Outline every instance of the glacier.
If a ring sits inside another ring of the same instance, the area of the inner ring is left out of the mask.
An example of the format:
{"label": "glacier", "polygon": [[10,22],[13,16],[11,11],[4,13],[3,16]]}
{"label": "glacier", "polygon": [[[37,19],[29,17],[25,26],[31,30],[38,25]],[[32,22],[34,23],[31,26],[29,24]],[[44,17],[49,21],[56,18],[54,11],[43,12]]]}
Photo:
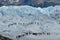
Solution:
{"label": "glacier", "polygon": [[[48,8],[44,8],[36,7],[38,8],[26,5],[22,6],[4,6],[0,7],[0,35],[2,35],[10,38],[14,40],[41,40],[39,39],[44,40],[59,40],[60,38],[59,39],[60,35],[60,6],[57,5],[53,7],[54,6],[46,7]],[[20,36],[18,35],[24,35],[20,38],[19,39]],[[36,35],[32,34],[34,33],[38,35]],[[26,33],[27,33],[27,34],[26,35]],[[19,37],[18,38],[18,36],[19,36]]]}

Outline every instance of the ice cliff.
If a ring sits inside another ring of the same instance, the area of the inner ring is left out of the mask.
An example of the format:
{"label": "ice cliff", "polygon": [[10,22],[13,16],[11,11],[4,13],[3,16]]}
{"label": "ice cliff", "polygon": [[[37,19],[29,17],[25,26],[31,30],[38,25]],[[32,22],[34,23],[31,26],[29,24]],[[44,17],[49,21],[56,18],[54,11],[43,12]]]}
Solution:
{"label": "ice cliff", "polygon": [[[27,6],[4,6],[0,7],[0,35],[2,35],[13,39],[14,40],[19,40],[21,39],[17,37],[19,36],[20,37],[19,35],[23,35],[24,37],[23,33],[24,34],[27,36],[31,34],[31,35],[35,35],[33,34],[34,32],[36,36],[36,34],[39,35],[48,35],[46,34],[53,35],[60,35],[60,30],[59,32],[60,28],[60,6],[54,6],[56,7],[51,6],[46,8],[42,8],[38,7],[39,8],[29,6],[25,5]],[[21,40],[23,40],[22,38]],[[51,38],[52,38],[52,37],[51,36]],[[38,38],[37,37],[37,39],[38,39]]]}

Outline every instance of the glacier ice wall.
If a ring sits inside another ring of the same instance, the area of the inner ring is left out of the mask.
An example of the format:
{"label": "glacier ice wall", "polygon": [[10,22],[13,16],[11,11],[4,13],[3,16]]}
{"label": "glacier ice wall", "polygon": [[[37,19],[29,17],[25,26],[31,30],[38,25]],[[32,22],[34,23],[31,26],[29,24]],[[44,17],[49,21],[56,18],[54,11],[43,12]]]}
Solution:
{"label": "glacier ice wall", "polygon": [[38,7],[39,8],[28,6],[3,6],[1,7],[0,8],[0,34],[4,36],[11,37],[13,39],[17,38],[16,37],[16,36],[21,35],[27,32],[36,33],[43,33],[41,32],[47,33],[51,33],[51,35],[53,35],[60,34],[60,30],[59,32],[60,28],[60,6],[54,6],[56,7],[51,6],[46,8],[42,8]]}

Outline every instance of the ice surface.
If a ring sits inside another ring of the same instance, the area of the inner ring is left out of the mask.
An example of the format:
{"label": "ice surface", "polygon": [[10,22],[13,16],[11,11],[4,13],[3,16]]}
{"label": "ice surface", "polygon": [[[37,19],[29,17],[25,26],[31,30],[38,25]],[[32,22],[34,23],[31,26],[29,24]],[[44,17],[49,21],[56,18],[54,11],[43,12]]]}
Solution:
{"label": "ice surface", "polygon": [[[38,8],[32,7],[31,6],[27,6],[27,5],[26,6],[2,6],[2,7],[0,7],[0,35],[6,36],[13,39],[13,40],[39,40],[39,37],[42,40],[45,38],[45,39],[51,39],[54,40],[55,38],[59,39],[60,36],[59,35],[60,35],[60,6],[55,6],[54,8],[53,6],[47,7],[47,8],[40,8],[39,6]],[[29,33],[30,31],[31,35],[27,35],[21,38],[16,38],[18,35],[22,35],[26,33]],[[38,34],[37,36],[34,36],[33,33],[35,33]],[[41,33],[45,35],[39,35],[38,33]],[[50,36],[47,36],[47,33],[50,33]],[[44,33],[45,33],[45,34]],[[53,38],[52,38],[53,37]],[[30,39],[29,39],[30,38]]]}

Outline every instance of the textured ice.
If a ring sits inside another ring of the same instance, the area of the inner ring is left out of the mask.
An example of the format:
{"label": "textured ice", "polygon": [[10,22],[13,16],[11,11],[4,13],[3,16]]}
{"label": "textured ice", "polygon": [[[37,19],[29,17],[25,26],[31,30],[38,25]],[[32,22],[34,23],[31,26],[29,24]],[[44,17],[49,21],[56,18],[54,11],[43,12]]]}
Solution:
{"label": "textured ice", "polygon": [[[55,7],[51,6],[46,8],[40,8],[39,6],[37,9],[36,7],[27,6],[27,5],[26,6],[2,6],[2,7],[0,7],[0,35],[6,36],[11,38],[15,40],[36,40],[39,39],[39,37],[40,37],[40,40],[41,38],[44,39],[46,37],[47,40],[49,38],[49,39],[54,39],[56,38],[59,39],[60,36],[59,35],[60,35],[60,31],[59,30],[60,30],[60,6],[55,6]],[[50,33],[51,35],[50,36],[45,35],[45,36],[42,36],[40,35],[40,36],[36,36],[36,37],[32,35],[30,35],[28,36],[28,35],[20,39],[16,38],[18,35],[21,35],[26,33],[31,32],[31,33],[42,33],[43,31],[44,33]],[[25,37],[29,37],[26,39]],[[55,36],[55,35],[58,35],[58,36]],[[31,38],[31,36],[33,36],[33,37]],[[31,39],[28,39],[28,38],[31,38]],[[32,38],[34,38],[34,39],[32,39]],[[52,37],[54,37],[52,38]],[[54,35],[54,36],[53,36]],[[43,37],[43,38],[42,38]],[[36,39],[35,39],[36,38]]]}

